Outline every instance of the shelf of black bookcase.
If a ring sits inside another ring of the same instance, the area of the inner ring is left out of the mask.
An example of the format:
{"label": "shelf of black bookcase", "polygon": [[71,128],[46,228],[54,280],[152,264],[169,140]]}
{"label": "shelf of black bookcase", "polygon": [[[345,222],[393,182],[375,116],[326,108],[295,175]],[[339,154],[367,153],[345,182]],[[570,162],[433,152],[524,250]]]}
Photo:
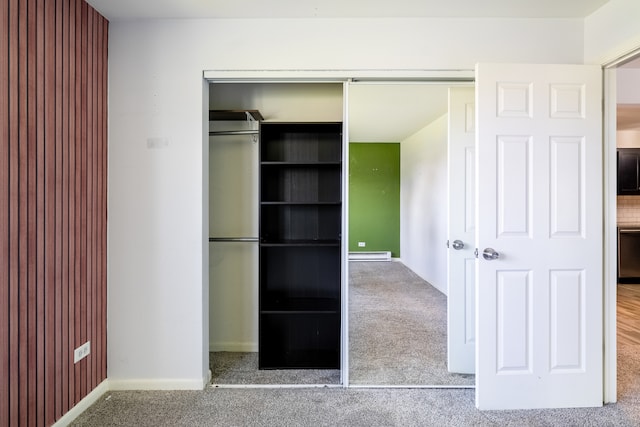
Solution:
{"label": "shelf of black bookcase", "polygon": [[343,203],[339,201],[261,201],[259,204],[267,206],[307,206],[305,205],[312,206],[339,206]]}
{"label": "shelf of black bookcase", "polygon": [[340,365],[340,312],[320,313],[297,313],[285,312],[283,313],[260,313],[260,325],[261,335],[263,339],[259,341],[259,369],[268,369],[311,368],[320,369],[328,368],[338,369]]}
{"label": "shelf of black bookcase", "polygon": [[299,246],[340,246],[340,240],[289,240],[270,241],[266,241],[261,239],[260,246],[267,247],[276,247]]}
{"label": "shelf of black bookcase", "polygon": [[339,295],[333,298],[325,297],[288,297],[274,293],[267,293],[267,295],[261,294],[260,309],[261,313],[337,313],[340,309],[340,302]]}
{"label": "shelf of black bookcase", "polygon": [[263,161],[259,163],[263,166],[276,167],[283,167],[281,166],[290,167],[334,167],[341,166],[343,162],[337,161]]}
{"label": "shelf of black bookcase", "polygon": [[320,314],[318,315],[327,314],[327,315],[334,314],[338,314],[340,310],[261,310],[259,314],[303,314],[301,315],[308,314]]}
{"label": "shelf of black bookcase", "polygon": [[339,239],[341,235],[341,204],[292,203],[279,203],[277,204],[260,204],[260,234],[263,241],[322,241]]}

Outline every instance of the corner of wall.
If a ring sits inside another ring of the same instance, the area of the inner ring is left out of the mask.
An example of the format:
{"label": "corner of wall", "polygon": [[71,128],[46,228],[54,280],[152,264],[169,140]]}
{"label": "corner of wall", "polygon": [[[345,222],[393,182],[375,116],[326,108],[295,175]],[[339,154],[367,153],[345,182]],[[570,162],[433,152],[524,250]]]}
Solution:
{"label": "corner of wall", "polygon": [[110,391],[109,380],[105,379],[95,388],[64,415],[53,424],[53,427],[65,427],[69,425],[79,416],[102,397],[106,393]]}

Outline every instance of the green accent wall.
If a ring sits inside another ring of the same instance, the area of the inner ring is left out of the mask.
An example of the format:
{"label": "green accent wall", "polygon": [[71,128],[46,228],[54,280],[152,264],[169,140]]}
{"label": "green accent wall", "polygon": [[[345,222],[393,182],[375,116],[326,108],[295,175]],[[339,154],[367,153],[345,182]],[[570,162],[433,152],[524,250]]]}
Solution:
{"label": "green accent wall", "polygon": [[[400,143],[349,143],[349,252],[366,251],[391,251],[393,257],[400,257]],[[366,242],[366,248],[358,247],[358,242]]]}

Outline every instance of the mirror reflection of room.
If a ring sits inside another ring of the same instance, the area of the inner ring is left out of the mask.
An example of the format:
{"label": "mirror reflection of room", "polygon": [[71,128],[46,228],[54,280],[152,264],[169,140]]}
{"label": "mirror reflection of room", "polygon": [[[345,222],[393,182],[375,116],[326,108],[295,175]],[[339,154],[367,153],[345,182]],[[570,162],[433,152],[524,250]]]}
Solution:
{"label": "mirror reflection of room", "polygon": [[449,115],[448,110],[449,86],[411,83],[394,84],[362,83],[350,87],[349,134],[350,142],[349,157],[349,378],[352,385],[380,385],[384,386],[417,385],[474,386],[474,374],[449,372],[447,356],[447,232]]}

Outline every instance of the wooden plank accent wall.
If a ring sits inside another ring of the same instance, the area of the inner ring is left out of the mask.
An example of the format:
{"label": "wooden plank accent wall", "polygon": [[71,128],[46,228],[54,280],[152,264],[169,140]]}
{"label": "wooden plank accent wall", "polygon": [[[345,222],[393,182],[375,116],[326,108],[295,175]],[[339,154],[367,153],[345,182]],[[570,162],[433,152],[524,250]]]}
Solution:
{"label": "wooden plank accent wall", "polygon": [[[49,426],[57,421],[106,378],[106,312],[107,136],[107,79],[108,21],[82,0],[1,0],[0,9],[0,426]],[[88,341],[91,348],[90,355],[76,364],[73,360],[74,349]]]}

